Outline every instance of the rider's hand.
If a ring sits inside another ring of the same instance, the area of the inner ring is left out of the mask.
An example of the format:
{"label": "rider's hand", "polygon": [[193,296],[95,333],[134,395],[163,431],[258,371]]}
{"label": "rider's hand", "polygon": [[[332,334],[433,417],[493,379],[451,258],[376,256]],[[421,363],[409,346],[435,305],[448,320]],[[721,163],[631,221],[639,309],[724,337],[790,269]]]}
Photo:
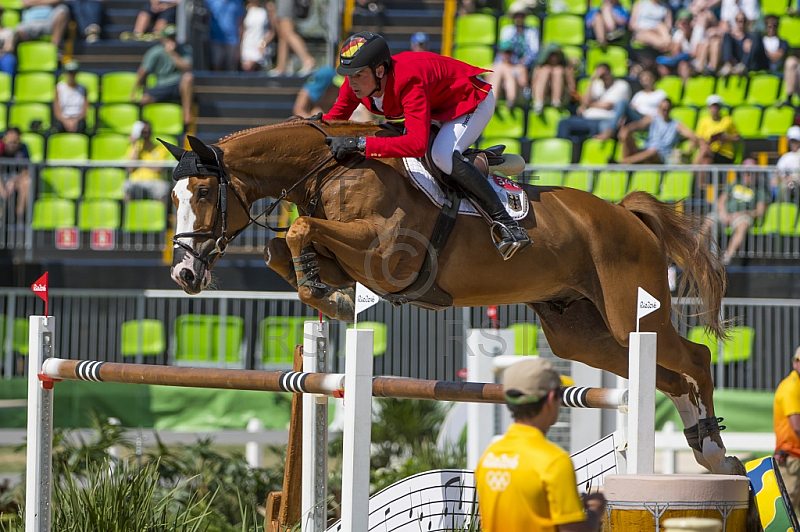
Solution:
{"label": "rider's hand", "polygon": [[[329,147],[335,158],[339,160],[346,158],[352,154],[363,152],[363,148],[359,147],[360,141],[364,137],[338,136],[336,137],[326,137],[326,143]],[[363,146],[363,141],[361,143]]]}

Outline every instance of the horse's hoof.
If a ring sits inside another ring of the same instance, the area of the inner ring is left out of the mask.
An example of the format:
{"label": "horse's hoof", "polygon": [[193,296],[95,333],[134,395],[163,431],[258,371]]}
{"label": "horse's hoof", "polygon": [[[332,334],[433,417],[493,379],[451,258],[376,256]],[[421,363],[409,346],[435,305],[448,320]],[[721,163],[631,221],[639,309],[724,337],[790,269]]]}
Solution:
{"label": "horse's hoof", "polygon": [[739,458],[734,456],[726,456],[723,462],[724,469],[726,474],[736,475],[743,476],[747,476],[746,468]]}
{"label": "horse's hoof", "polygon": [[336,311],[335,319],[350,322],[354,321],[355,317],[354,298],[354,290],[350,288],[336,290],[331,297],[335,305]]}

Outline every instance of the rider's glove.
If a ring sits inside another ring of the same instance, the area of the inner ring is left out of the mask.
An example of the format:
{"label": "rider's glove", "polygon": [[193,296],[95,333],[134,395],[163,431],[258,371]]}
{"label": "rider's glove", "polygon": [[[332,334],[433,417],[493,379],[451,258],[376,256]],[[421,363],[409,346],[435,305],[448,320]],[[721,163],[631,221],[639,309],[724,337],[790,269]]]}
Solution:
{"label": "rider's glove", "polygon": [[355,153],[364,153],[366,141],[364,137],[337,136],[339,137],[326,137],[326,143],[337,160],[343,159]]}
{"label": "rider's glove", "polygon": [[310,117],[303,118],[303,120],[310,121],[318,121],[322,120],[323,114],[322,112],[318,112],[318,113]]}

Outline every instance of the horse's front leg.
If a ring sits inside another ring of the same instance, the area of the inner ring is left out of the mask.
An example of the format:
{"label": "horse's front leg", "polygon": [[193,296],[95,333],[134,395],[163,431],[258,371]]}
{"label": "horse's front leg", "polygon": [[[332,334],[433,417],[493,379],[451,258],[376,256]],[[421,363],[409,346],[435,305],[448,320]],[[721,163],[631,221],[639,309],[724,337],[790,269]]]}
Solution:
{"label": "horse's front leg", "polygon": [[[286,242],[291,253],[300,299],[307,304],[320,310],[328,316],[335,317],[319,305],[328,286],[323,277],[323,266],[329,272],[328,264],[332,264],[344,275],[336,262],[322,257],[315,251],[312,242],[329,249],[340,260],[349,255],[358,256],[369,248],[376,238],[374,226],[365,222],[356,222],[346,223],[307,217],[298,217],[286,234]],[[352,304],[355,295],[350,290],[347,294],[351,304],[349,317],[343,317],[341,308],[337,318],[350,321],[354,320],[354,308]],[[342,305],[343,301],[337,300],[336,305]],[[349,276],[351,287],[355,284]]]}
{"label": "horse's front leg", "polygon": [[[264,250],[265,261],[268,266],[279,274],[296,289],[305,303],[317,309],[330,318],[348,321],[352,321],[354,317],[354,282],[340,267],[335,261],[315,253],[313,259],[305,262],[295,263],[292,259],[292,254],[284,238],[273,238],[267,244]],[[303,276],[310,274],[315,280],[313,285],[307,283],[303,286],[298,287],[298,280],[299,276],[296,272],[297,267],[302,271],[305,266],[317,272],[303,272]],[[313,297],[313,300],[306,300],[309,294]]]}

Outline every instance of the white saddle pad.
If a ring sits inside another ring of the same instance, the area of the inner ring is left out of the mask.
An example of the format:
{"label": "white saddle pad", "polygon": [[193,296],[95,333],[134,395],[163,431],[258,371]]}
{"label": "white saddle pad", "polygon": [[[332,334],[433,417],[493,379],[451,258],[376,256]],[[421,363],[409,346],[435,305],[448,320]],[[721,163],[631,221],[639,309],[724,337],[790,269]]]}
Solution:
{"label": "white saddle pad", "polygon": [[[491,175],[489,181],[509,215],[515,220],[519,220],[527,216],[529,209],[529,203],[527,193],[513,181],[500,175]],[[403,161],[406,169],[414,185],[418,188],[437,206],[441,208],[446,200],[446,195],[438,183],[418,158],[404,158]],[[475,216],[481,216],[469,201],[462,201],[459,208],[459,214]]]}

